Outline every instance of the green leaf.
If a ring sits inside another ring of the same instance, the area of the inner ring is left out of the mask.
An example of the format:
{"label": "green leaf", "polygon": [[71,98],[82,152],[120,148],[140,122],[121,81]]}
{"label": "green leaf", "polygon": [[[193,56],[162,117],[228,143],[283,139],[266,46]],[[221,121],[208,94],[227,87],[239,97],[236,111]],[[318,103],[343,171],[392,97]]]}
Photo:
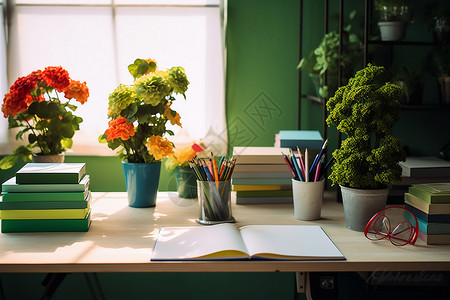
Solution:
{"label": "green leaf", "polygon": [[133,118],[138,110],[138,107],[136,103],[133,103],[131,104],[120,112],[120,115],[125,118],[128,119]]}
{"label": "green leaf", "polygon": [[19,156],[15,155],[9,155],[0,160],[0,169],[6,170],[12,167],[18,162]]}
{"label": "green leaf", "polygon": [[107,136],[105,133],[101,135],[98,137],[98,142],[101,143],[105,143],[109,142],[107,140]]}
{"label": "green leaf", "polygon": [[62,136],[66,138],[71,138],[74,136],[75,132],[75,131],[71,123],[63,123],[59,128],[61,135]]}
{"label": "green leaf", "polygon": [[71,148],[73,144],[73,140],[70,138],[63,138],[61,141],[61,145],[65,148],[69,149]]}
{"label": "green leaf", "polygon": [[130,73],[133,77],[135,79],[140,76],[141,76],[146,73],[150,66],[145,60],[141,59],[136,59],[132,65],[131,63],[128,67],[128,69]]}
{"label": "green leaf", "polygon": [[78,107],[75,105],[67,103],[65,106],[66,106],[72,110],[73,111],[75,111]]}

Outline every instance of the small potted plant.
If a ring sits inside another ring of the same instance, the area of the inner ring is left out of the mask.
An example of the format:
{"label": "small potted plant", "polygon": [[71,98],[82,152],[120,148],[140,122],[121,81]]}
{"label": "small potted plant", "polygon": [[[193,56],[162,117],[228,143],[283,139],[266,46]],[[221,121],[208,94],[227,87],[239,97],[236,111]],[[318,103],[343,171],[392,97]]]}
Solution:
{"label": "small potted plant", "polygon": [[181,198],[193,198],[197,197],[197,184],[195,175],[189,165],[189,161],[193,160],[196,156],[203,152],[207,147],[202,143],[192,143],[187,145],[175,147],[173,153],[170,157],[166,159],[165,164],[166,170],[170,172],[175,171],[175,180],[176,180],[178,196]]}
{"label": "small potted plant", "polygon": [[450,45],[442,45],[435,48],[430,52],[428,57],[429,65],[431,69],[431,73],[437,78],[438,89],[439,101],[441,105],[450,105]]}
{"label": "small potted plant", "polygon": [[404,95],[401,96],[400,103],[407,105],[421,105],[422,101],[424,86],[423,82],[425,77],[425,68],[421,67],[414,69],[408,66],[404,66],[400,72],[396,73],[393,79],[394,83],[402,87],[404,91]]}
{"label": "small potted plant", "polygon": [[347,228],[358,231],[363,231],[370,218],[377,212],[385,207],[390,185],[399,181],[402,173],[399,162],[405,160],[406,156],[401,141],[392,135],[392,130],[394,123],[399,117],[400,107],[399,99],[402,93],[401,87],[388,82],[381,86],[377,83],[381,78],[385,68],[368,64],[366,68],[358,71],[354,77],[350,79],[348,84],[339,88],[335,94],[327,103],[329,114],[326,121],[328,125],[335,125],[339,131],[347,135],[340,148],[333,151],[334,164],[329,178],[333,184],[340,184]]}
{"label": "small potted plant", "polygon": [[[339,64],[339,34],[335,31],[331,31],[324,36],[319,44],[308,56],[301,59],[297,67],[299,69],[307,71],[314,85],[316,92],[319,97],[326,98],[337,90],[337,79]],[[341,58],[341,63],[344,75],[347,75],[353,72],[352,70],[362,51],[356,51],[361,45],[361,41],[357,34],[349,32],[352,30],[351,21],[355,19],[356,12],[352,11],[349,15],[349,20],[343,31],[343,42],[345,45],[345,50]],[[326,72],[328,75],[328,84],[325,86],[324,77]]]}
{"label": "small potted plant", "polygon": [[386,41],[399,41],[405,39],[407,25],[411,17],[411,5],[405,0],[375,0],[375,8],[379,16],[379,20],[378,24],[380,31],[381,36],[381,40]]}
{"label": "small potted plant", "polygon": [[38,70],[17,79],[3,99],[2,110],[4,117],[8,119],[8,128],[20,129],[16,135],[16,140],[27,138],[28,144],[17,147],[12,154],[3,158],[0,162],[0,169],[9,169],[17,163],[19,158],[26,162],[62,162],[64,158],[64,152],[72,146],[72,139],[83,119],[71,113],[78,107],[69,101],[74,99],[82,104],[86,102],[89,96],[89,90],[84,82],[77,81],[70,78],[68,71],[59,66],[49,66],[42,71]]}

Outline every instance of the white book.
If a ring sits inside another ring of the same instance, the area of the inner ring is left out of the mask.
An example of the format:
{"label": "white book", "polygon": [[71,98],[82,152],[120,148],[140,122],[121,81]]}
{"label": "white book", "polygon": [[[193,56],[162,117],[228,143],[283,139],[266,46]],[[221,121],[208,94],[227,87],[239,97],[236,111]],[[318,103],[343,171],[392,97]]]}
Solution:
{"label": "white book", "polygon": [[165,227],[161,228],[151,256],[152,261],[201,260],[261,259],[284,260],[345,260],[344,256],[319,225],[249,225],[238,228],[232,224],[227,223],[217,225],[209,226]]}
{"label": "white book", "polygon": [[233,155],[236,159],[236,164],[286,164],[286,163],[281,153],[289,154],[289,148],[265,147],[233,147]]}
{"label": "white book", "polygon": [[423,156],[424,157],[407,157],[405,162],[400,162],[399,164],[402,169],[402,175],[412,177],[450,177],[450,162],[439,158]]}

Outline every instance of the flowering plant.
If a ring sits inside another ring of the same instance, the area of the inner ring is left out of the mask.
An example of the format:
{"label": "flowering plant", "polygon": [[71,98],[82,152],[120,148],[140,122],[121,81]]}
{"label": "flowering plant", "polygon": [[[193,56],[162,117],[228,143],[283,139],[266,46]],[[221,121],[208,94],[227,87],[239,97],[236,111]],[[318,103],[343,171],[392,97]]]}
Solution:
{"label": "flowering plant", "polygon": [[173,152],[173,146],[171,142],[162,136],[167,133],[173,135],[171,130],[166,129],[166,124],[169,120],[172,125],[181,126],[179,113],[171,109],[172,102],[176,100],[173,95],[175,93],[185,95],[189,82],[182,67],[173,67],[165,71],[158,70],[156,62],[150,59],[136,59],[133,64],[129,65],[128,69],[134,79],[134,83],[130,86],[121,84],[109,95],[109,102],[108,117],[112,120],[108,121],[109,128],[99,137],[99,141],[107,144],[113,150],[118,149],[117,155],[124,161],[131,163],[150,163],[159,161],[163,158],[170,156]]}
{"label": "flowering plant", "polygon": [[173,171],[177,167],[189,167],[188,161],[192,160],[196,156],[205,151],[207,147],[201,142],[199,143],[194,143],[187,145],[179,147],[175,147],[172,154],[165,162],[165,166],[168,171]]}
{"label": "flowering plant", "polygon": [[[16,134],[16,140],[21,139],[28,133],[28,145],[19,147],[13,151],[12,155],[7,156],[0,161],[0,168],[7,169],[11,167],[21,158],[26,162],[30,162],[33,148],[39,148],[41,154],[60,154],[72,146],[72,138],[83,119],[71,113],[78,108],[69,101],[74,99],[82,104],[86,102],[89,96],[89,91],[85,82],[76,81],[71,79],[68,72],[60,66],[54,67],[49,66],[43,70],[34,71],[28,75],[17,79],[3,99],[2,110],[4,117],[8,119],[8,128],[23,128]],[[58,93],[62,93],[67,100],[60,98]]]}

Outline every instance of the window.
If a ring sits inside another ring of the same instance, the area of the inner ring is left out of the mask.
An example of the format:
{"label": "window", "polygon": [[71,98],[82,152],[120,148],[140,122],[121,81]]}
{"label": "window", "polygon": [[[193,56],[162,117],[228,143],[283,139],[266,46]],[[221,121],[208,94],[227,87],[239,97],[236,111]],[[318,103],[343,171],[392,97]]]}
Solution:
{"label": "window", "polygon": [[[145,0],[108,0],[48,0],[44,1],[16,0],[10,14],[11,20],[9,29],[8,52],[8,88],[19,76],[24,76],[37,69],[43,69],[47,66],[61,66],[69,71],[71,78],[86,82],[90,90],[90,96],[87,103],[78,106],[76,113],[84,119],[80,130],[75,135],[72,153],[83,155],[111,155],[115,154],[104,144],[98,144],[97,139],[107,128],[107,106],[108,96],[119,83],[130,84],[133,78],[128,72],[127,66],[137,58],[151,58],[157,61],[159,67],[164,69],[174,66],[183,66],[190,82],[185,101],[182,96],[172,106],[180,113],[183,129],[174,126],[177,140],[168,138],[179,144],[182,136],[188,135],[193,139],[203,138],[208,143],[219,145],[218,153],[226,151],[226,136],[224,93],[225,70],[222,8],[218,0],[164,1],[162,6],[157,1]],[[2,87],[2,98],[6,91]],[[0,130],[5,130],[5,124]]]}

